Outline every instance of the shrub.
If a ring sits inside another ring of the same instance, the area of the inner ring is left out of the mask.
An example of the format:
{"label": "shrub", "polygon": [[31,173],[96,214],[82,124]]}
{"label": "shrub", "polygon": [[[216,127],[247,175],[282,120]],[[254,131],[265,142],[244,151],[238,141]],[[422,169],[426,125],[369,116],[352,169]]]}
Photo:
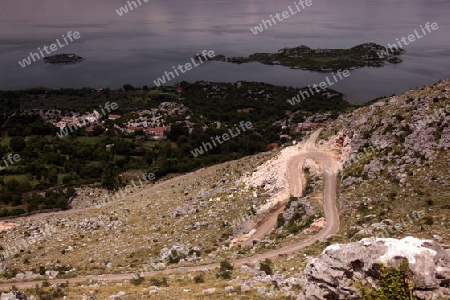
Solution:
{"label": "shrub", "polygon": [[263,271],[267,274],[265,275],[272,275],[273,273],[272,269],[271,267],[272,263],[270,259],[266,259],[265,261],[260,262],[260,271]]}
{"label": "shrub", "polygon": [[133,277],[130,281],[130,283],[136,286],[142,284],[145,280],[141,275],[139,272],[136,272]]}
{"label": "shrub", "polygon": [[150,278],[150,286],[163,287],[168,287],[169,285],[166,277],[162,277],[161,279],[155,278]]}
{"label": "shrub", "polygon": [[10,269],[12,270],[7,270],[1,273],[0,272],[0,277],[3,277],[7,279],[11,279],[15,277],[18,273],[19,272],[15,269]]}
{"label": "shrub", "polygon": [[309,176],[306,181],[305,188],[304,186],[303,195],[301,196],[305,197],[309,194],[313,192],[314,190],[312,184],[312,180]]}
{"label": "shrub", "polygon": [[285,221],[284,217],[282,213],[280,213],[277,217],[277,228],[278,228],[282,227],[285,223]]}
{"label": "shrub", "polygon": [[46,280],[42,282],[41,287],[50,287],[50,283]]}
{"label": "shrub", "polygon": [[44,266],[40,266],[39,269],[39,274],[41,275],[45,275],[46,272],[46,268]]}
{"label": "shrub", "polygon": [[233,267],[229,261],[227,260],[223,260],[222,262],[221,260],[219,271],[216,275],[217,278],[227,279],[231,279],[231,278]]}
{"label": "shrub", "polygon": [[168,258],[168,263],[171,264],[179,263],[182,258],[181,253],[179,251],[175,250],[171,250],[171,252]]}
{"label": "shrub", "polygon": [[433,223],[433,218],[429,216],[427,216],[423,218],[425,226],[426,225],[433,225],[434,221]]}
{"label": "shrub", "polygon": [[361,293],[361,300],[377,300],[381,299],[398,300],[404,300],[415,299],[412,294],[414,286],[409,279],[409,264],[407,259],[402,258],[398,267],[390,267],[382,265],[380,269],[380,276],[378,280],[379,288],[375,289],[371,289],[358,283],[356,285]]}
{"label": "shrub", "polygon": [[198,284],[199,283],[204,283],[205,281],[204,282],[204,278],[203,274],[197,274],[194,278],[194,282]]}

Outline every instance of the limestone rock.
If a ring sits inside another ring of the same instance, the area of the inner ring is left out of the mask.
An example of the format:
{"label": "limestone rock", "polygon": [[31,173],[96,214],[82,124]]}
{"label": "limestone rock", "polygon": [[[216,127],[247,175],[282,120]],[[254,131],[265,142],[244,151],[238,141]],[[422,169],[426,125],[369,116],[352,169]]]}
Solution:
{"label": "limestone rock", "polygon": [[421,299],[434,299],[432,295],[450,296],[450,254],[436,242],[429,240],[422,240],[411,237],[407,237],[401,240],[388,238],[384,239],[374,238],[367,238],[355,243],[328,246],[318,258],[310,259],[305,270],[306,280],[303,287],[302,299],[361,299],[359,292],[354,283],[359,282],[370,287],[377,288],[376,277],[379,273],[378,269],[381,264],[388,265],[394,265],[401,258],[405,258],[409,261],[410,278],[415,284],[415,296]]}

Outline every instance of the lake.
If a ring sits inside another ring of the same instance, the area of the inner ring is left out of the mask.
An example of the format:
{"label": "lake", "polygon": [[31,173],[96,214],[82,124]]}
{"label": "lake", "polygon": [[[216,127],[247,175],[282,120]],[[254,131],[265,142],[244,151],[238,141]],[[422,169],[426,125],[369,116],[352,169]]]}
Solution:
{"label": "lake", "polygon": [[[350,102],[361,103],[377,97],[400,93],[450,76],[450,1],[446,0],[319,0],[313,1],[311,6],[257,35],[253,34],[250,29],[274,15],[295,6],[293,1],[249,0],[187,0],[183,1],[165,0],[140,1],[142,5],[121,16],[115,11],[128,2],[119,0],[2,0],[2,9],[0,13],[0,89],[17,89],[35,86],[59,87],[108,87],[117,88],[126,83],[153,86],[153,81],[177,65],[187,63],[195,53],[208,50],[229,56],[246,56],[255,52],[276,52],[279,48],[306,45],[317,48],[347,48],[366,42],[375,42],[385,46],[413,33],[428,22],[438,22],[439,29],[404,47],[407,53],[401,56],[403,63],[382,68],[364,68],[352,71],[350,76],[331,87],[347,95]],[[169,82],[170,85],[183,80],[190,81],[202,80],[232,82],[241,80],[264,82],[280,85],[301,87],[323,81],[328,74],[253,63],[240,65],[217,62],[206,62]],[[87,59],[81,63],[65,65],[51,65],[39,60],[24,68],[18,64],[39,47],[49,46],[69,31],[78,31],[82,37],[54,53],[74,53]]]}

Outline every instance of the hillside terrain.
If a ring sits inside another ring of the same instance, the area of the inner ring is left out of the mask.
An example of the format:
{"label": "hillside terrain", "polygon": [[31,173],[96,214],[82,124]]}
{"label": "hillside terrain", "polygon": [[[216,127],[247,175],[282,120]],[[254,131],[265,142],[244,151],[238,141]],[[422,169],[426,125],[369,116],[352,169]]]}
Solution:
{"label": "hillside terrain", "polygon": [[[435,84],[375,102],[348,115],[342,115],[322,133],[322,137],[341,146],[341,161],[351,161],[344,165],[338,197],[343,219],[347,222],[342,229],[347,229],[346,235],[355,239],[378,234],[382,237],[402,237],[409,234],[419,237],[435,237],[440,242],[450,245],[450,220],[448,216],[450,189],[450,174],[448,170],[450,163],[448,151],[450,144],[450,80],[444,80]],[[423,218],[414,219],[418,212],[423,212]]]}
{"label": "hillside terrain", "polygon": [[[450,145],[450,79],[435,84],[370,103],[329,121],[313,147],[307,139],[293,139],[280,148],[200,169],[192,173],[129,188],[124,196],[112,202],[103,202],[105,189],[91,187],[73,200],[77,209],[37,215],[9,220],[13,225],[9,230],[1,232],[3,260],[0,265],[4,283],[48,279],[40,288],[20,288],[25,294],[70,299],[199,299],[203,298],[258,299],[305,299],[304,294],[321,285],[307,280],[318,275],[310,261],[329,246],[321,256],[324,260],[338,247],[357,248],[367,246],[364,240],[354,247],[335,245],[359,241],[364,237],[403,238],[410,236],[433,241],[448,249],[450,236],[449,203],[450,190],[448,149]],[[324,218],[325,190],[330,174],[339,173],[336,201],[339,213],[340,227],[337,233],[292,253],[279,255],[268,259],[259,259],[264,253],[314,237],[327,225]],[[316,158],[306,160],[300,164],[302,188],[300,194],[294,196],[289,188],[288,163],[292,157],[311,147],[328,155],[340,163],[337,168],[326,166]],[[284,200],[287,210],[277,215],[275,230],[249,244],[240,243],[242,237],[251,237],[252,230],[264,223],[265,217],[277,210]],[[99,274],[117,274],[119,281],[103,280]],[[76,281],[75,276],[93,275]],[[358,276],[351,285],[361,283]],[[122,273],[128,274],[125,280]]]}
{"label": "hillside terrain", "polygon": [[[337,117],[340,112],[353,109],[341,93],[328,91],[315,95],[294,107],[286,101],[299,93],[300,89],[250,82],[239,82],[235,84],[203,82],[191,83],[183,82],[177,87],[149,88],[145,86],[139,89],[127,84],[121,90],[101,89],[63,89],[57,90],[38,88],[16,91],[0,91],[0,108],[5,112],[0,118],[0,155],[6,157],[6,166],[0,165],[0,217],[14,216],[39,211],[69,209],[77,188],[84,185],[93,185],[115,192],[143,174],[154,174],[154,180],[262,152],[275,148],[293,138],[304,135],[303,127],[298,131],[300,122],[327,122]],[[250,125],[250,129],[242,131],[242,124]],[[228,140],[216,139],[226,135]]]}

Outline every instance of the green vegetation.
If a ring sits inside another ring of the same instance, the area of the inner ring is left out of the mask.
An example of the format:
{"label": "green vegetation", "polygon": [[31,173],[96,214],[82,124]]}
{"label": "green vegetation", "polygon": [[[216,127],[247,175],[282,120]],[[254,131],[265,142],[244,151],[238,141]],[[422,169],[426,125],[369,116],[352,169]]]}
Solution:
{"label": "green vegetation", "polygon": [[285,223],[285,219],[284,218],[283,213],[279,213],[281,214],[278,214],[277,219],[277,228],[278,228],[282,227]]}
{"label": "green vegetation", "polygon": [[271,275],[273,274],[272,265],[273,265],[271,260],[269,259],[265,259],[265,260],[260,262],[260,271],[264,271],[267,275]]}
{"label": "green vegetation", "polygon": [[224,260],[220,262],[220,267],[218,272],[216,275],[216,277],[222,279],[227,279],[225,280],[231,279],[233,267],[229,261],[228,260]]}
{"label": "green vegetation", "polygon": [[130,283],[136,286],[140,285],[145,282],[145,278],[141,276],[142,275],[138,272],[136,272],[134,276],[130,281]]}
{"label": "green vegetation", "polygon": [[168,287],[169,285],[167,278],[164,276],[156,276],[158,277],[154,277],[150,278],[149,282],[150,286],[163,287]]}
{"label": "green vegetation", "polygon": [[[44,88],[34,88],[16,91],[0,91],[0,107],[4,113],[0,118],[0,157],[11,153],[20,155],[20,161],[0,171],[0,217],[53,208],[67,209],[68,201],[75,193],[70,188],[85,184],[99,183],[110,190],[115,190],[127,184],[127,179],[118,175],[130,170],[155,173],[157,179],[172,173],[180,173],[266,151],[269,143],[282,144],[288,140],[280,138],[280,134],[289,134],[289,130],[282,130],[280,125],[274,125],[275,121],[289,119],[289,114],[294,113],[293,123],[316,113],[331,111],[334,117],[353,108],[338,92],[332,99],[322,95],[314,95],[293,108],[286,100],[298,94],[298,89],[275,86],[263,83],[243,82],[238,84],[197,82],[193,83],[181,82],[180,87],[184,91],[180,94],[175,87],[146,88],[138,89],[127,83],[122,90],[95,90],[88,88],[55,90]],[[136,117],[136,110],[159,109],[162,102],[174,102],[187,108],[189,119],[187,123],[185,115],[177,115],[167,111],[160,111],[166,123],[172,125],[166,141],[148,141],[142,133],[126,134],[117,129],[115,121],[109,120],[104,115],[96,131],[89,132],[83,127],[72,132],[62,139],[55,136],[59,130],[41,116],[50,113],[52,109],[58,109],[62,115],[91,112],[107,102],[117,102],[118,108],[114,113],[120,115],[119,125]],[[241,122],[252,122],[253,128],[195,158],[190,152],[217,135],[222,136]]]}
{"label": "green vegetation", "polygon": [[415,285],[408,279],[409,265],[407,260],[403,258],[398,267],[391,267],[382,265],[379,271],[380,275],[378,280],[379,288],[371,289],[358,283],[357,286],[361,293],[362,300],[410,300],[417,299],[412,294]]}
{"label": "green vegetation", "polygon": [[201,273],[194,276],[194,282],[198,284],[199,283],[203,283],[205,282],[204,277],[205,276]]}
{"label": "green vegetation", "polygon": [[[279,65],[288,66],[292,68],[319,71],[329,71],[343,69],[359,68],[366,66],[384,66],[384,62],[388,61],[392,63],[398,63],[402,61],[398,58],[387,55],[380,57],[376,52],[383,52],[387,53],[387,49],[383,46],[372,43],[365,43],[349,49],[313,49],[304,45],[293,48],[285,48],[281,49],[276,53],[257,53],[253,54],[248,57],[236,57],[228,58],[223,55],[219,55],[213,58],[213,60],[235,63],[259,62],[264,64],[273,65]],[[398,51],[394,51],[393,55],[399,55],[406,52],[402,49]]]}

